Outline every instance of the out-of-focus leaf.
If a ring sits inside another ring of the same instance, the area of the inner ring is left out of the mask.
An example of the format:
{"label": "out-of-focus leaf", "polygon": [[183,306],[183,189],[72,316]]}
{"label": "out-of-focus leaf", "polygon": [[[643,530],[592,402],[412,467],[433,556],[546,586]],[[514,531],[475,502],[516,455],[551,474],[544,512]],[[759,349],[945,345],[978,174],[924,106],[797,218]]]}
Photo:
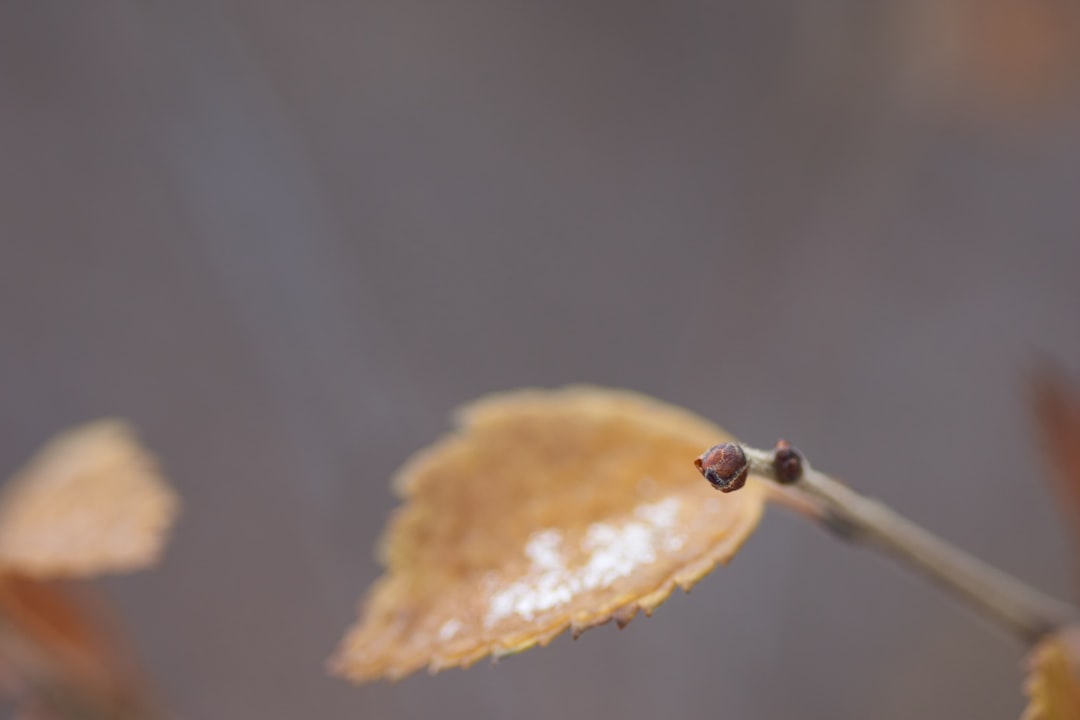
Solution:
{"label": "out-of-focus leaf", "polygon": [[[1059,499],[1059,504],[1072,530],[1080,538],[1080,398],[1058,370],[1045,368],[1034,377],[1033,396],[1035,415],[1043,456],[1048,460],[1050,484]],[[1025,688],[1029,697],[1029,703],[1022,720],[1080,720],[1080,627],[1063,630],[1042,640],[1033,650],[1029,658],[1029,674]]]}
{"label": "out-of-focus leaf", "polygon": [[1029,658],[1029,674],[1025,689],[1029,698],[1029,704],[1021,720],[1077,720],[1080,716],[1080,628],[1070,628],[1046,638],[1035,647]]}
{"label": "out-of-focus leaf", "polygon": [[1035,377],[1033,398],[1043,454],[1049,462],[1049,474],[1052,488],[1056,491],[1060,505],[1073,531],[1080,536],[1080,399],[1075,391],[1060,374],[1045,370]]}
{"label": "out-of-focus leaf", "polygon": [[710,491],[691,462],[703,448],[730,438],[722,429],[686,411],[630,392],[575,386],[555,391],[525,390],[491,396],[466,407],[458,416],[459,430],[416,455],[398,472],[393,485],[406,502],[394,515],[379,549],[387,571],[368,593],[358,624],[348,633],[331,667],[354,681],[400,677],[427,665],[431,670],[468,665],[489,654],[499,656],[545,644],[570,626],[576,633],[613,619],[623,626],[640,610],[650,613],[678,586],[688,589],[719,563],[730,559],[757,524],[765,501],[765,484],[753,479],[738,493],[723,495]]}
{"label": "out-of-focus leaf", "polygon": [[923,3],[897,3],[894,25],[898,31],[905,90],[909,97],[925,109],[948,115],[950,121],[986,123],[1022,131],[1031,127],[1031,122],[1045,122],[1063,111],[1070,112],[1080,90],[1075,69],[1080,61],[1080,6],[1068,0],[937,0]]}
{"label": "out-of-focus leaf", "polygon": [[115,420],[101,420],[70,430],[54,438],[9,481],[0,495],[0,571],[11,571],[38,577],[75,577],[138,569],[153,563],[161,552],[166,534],[178,510],[178,499],[162,478],[153,457],[139,445],[130,426]]}
{"label": "out-of-focus leaf", "polygon": [[8,693],[20,697],[26,717],[143,718],[157,717],[148,690],[109,620],[107,609],[87,585],[64,580],[142,568],[156,561],[178,508],[177,498],[161,476],[153,457],[138,443],[131,428],[118,420],[101,420],[66,431],[47,443],[7,484],[0,495],[0,666]]}
{"label": "out-of-focus leaf", "polygon": [[7,662],[16,666],[8,672],[15,684],[14,694],[26,696],[30,702],[43,691],[50,696],[50,704],[55,705],[59,695],[67,695],[66,702],[97,706],[107,717],[127,717],[115,711],[149,707],[144,698],[144,685],[112,625],[105,605],[87,584],[56,580],[43,580],[14,573],[5,573],[0,575],[0,654]]}

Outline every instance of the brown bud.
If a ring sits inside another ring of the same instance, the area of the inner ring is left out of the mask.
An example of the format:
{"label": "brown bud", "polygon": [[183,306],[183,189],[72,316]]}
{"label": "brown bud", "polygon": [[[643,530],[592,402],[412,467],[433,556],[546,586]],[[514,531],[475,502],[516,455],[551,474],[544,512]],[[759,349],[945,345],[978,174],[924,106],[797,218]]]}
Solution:
{"label": "brown bud", "polygon": [[800,480],[803,474],[803,460],[800,452],[784,440],[780,440],[775,449],[773,462],[777,481],[781,484],[792,484]]}
{"label": "brown bud", "polygon": [[702,474],[714,488],[724,492],[732,492],[743,487],[747,479],[749,466],[745,453],[737,443],[725,443],[712,447],[695,460],[695,465]]}

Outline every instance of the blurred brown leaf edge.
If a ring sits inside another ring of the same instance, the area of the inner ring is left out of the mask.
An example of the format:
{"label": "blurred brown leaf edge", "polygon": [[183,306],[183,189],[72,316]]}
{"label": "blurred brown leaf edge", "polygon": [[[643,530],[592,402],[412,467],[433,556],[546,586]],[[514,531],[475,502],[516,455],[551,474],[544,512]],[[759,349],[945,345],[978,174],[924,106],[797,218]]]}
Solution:
{"label": "blurred brown leaf edge", "polygon": [[[1064,520],[1074,534],[1074,555],[1080,555],[1080,513],[1080,397],[1059,370],[1045,365],[1034,376],[1032,397],[1038,438],[1041,442],[1042,457],[1046,458],[1048,482],[1058,501]],[[1072,720],[1080,718],[1080,628],[1069,627],[1043,639],[1033,650],[1028,659],[1029,674],[1024,688],[1030,700],[1022,720]]]}
{"label": "blurred brown leaf edge", "polygon": [[76,714],[81,717],[151,717],[148,685],[137,671],[102,598],[84,580],[105,574],[143,569],[157,562],[179,509],[179,500],[162,475],[155,458],[140,444],[133,429],[123,421],[105,418],[65,431],[48,442],[6,483],[0,496],[0,672],[5,690],[22,701],[25,717],[57,717]]}
{"label": "blurred brown leaf edge", "polygon": [[492,395],[470,404],[457,414],[457,430],[415,455],[398,471],[392,485],[405,502],[392,516],[380,542],[380,559],[387,571],[366,594],[359,622],[348,632],[330,669],[355,681],[398,678],[426,666],[433,672],[448,667],[465,667],[486,656],[501,656],[546,644],[569,627],[576,634],[613,619],[622,627],[641,610],[649,614],[678,587],[687,590],[718,564],[728,562],[757,525],[768,493],[764,482],[752,478],[741,492],[725,495],[710,491],[691,462],[704,447],[732,439],[721,428],[683,409],[632,392],[583,386],[550,390],[527,389]]}

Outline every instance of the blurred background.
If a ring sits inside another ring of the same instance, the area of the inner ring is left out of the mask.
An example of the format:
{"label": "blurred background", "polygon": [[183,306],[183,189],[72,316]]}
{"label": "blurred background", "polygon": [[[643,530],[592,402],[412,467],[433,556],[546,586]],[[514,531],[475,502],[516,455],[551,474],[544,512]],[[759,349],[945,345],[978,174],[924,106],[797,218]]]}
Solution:
{"label": "blurred background", "polygon": [[697,718],[1016,717],[1020,710],[1021,647],[884,560],[837,543],[809,524],[773,510],[734,563],[623,632],[608,627],[488,666],[355,688],[322,668],[379,571],[371,552],[393,501],[386,482],[398,464],[445,429],[452,408],[488,390],[583,381],[634,388],[699,411],[757,446],[788,437],[816,463],[959,544],[1044,589],[1068,597],[1074,588],[1067,534],[1044,484],[1025,390],[1034,359],[1049,356],[1080,377],[1080,6],[1065,0],[970,0],[711,3],[243,2],[2,3],[0,12],[0,464],[6,476],[56,429],[106,413],[133,419],[185,500],[185,511],[161,568],[105,584],[166,704],[181,718]]}

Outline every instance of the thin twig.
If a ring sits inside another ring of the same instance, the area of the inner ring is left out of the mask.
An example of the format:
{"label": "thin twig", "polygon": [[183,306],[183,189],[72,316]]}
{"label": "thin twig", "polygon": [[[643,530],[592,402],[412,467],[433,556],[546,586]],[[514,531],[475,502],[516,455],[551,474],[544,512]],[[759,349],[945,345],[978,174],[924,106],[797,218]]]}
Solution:
{"label": "thin twig", "polygon": [[1009,630],[1029,645],[1080,617],[1080,609],[1052,598],[951,545],[876,501],[860,495],[841,483],[811,467],[798,452],[782,441],[774,451],[765,451],[729,443],[709,449],[696,463],[703,474],[718,489],[728,492],[739,488],[747,473],[770,480],[816,503],[821,510],[818,514],[803,514],[814,519],[840,538],[882,550],[960,598],[970,607]]}

